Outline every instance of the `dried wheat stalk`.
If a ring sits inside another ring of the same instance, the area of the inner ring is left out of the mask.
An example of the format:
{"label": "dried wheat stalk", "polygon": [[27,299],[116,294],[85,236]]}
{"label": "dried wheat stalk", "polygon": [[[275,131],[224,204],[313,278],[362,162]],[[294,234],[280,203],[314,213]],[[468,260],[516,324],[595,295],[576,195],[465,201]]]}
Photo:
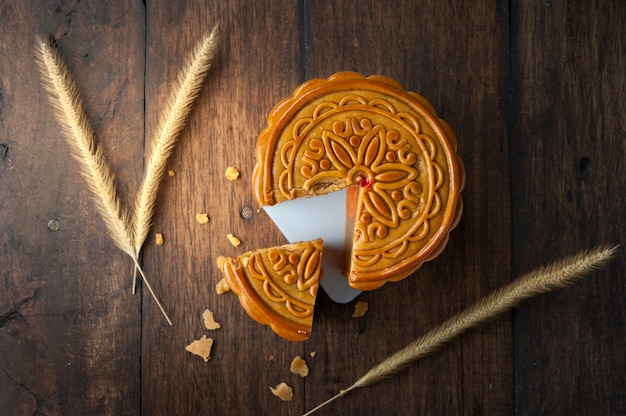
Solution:
{"label": "dried wheat stalk", "polygon": [[84,107],[72,78],[66,66],[57,51],[49,41],[39,40],[37,44],[36,59],[42,78],[42,83],[48,94],[49,100],[55,111],[55,115],[60,123],[73,156],[79,162],[82,174],[85,178],[99,211],[116,246],[135,259],[130,216],[119,200],[113,175],[101,149],[97,145],[94,132],[84,111]]}
{"label": "dried wheat stalk", "polygon": [[[206,75],[210,69],[217,51],[218,41],[218,26],[216,25],[198,44],[179,74],[177,83],[166,105],[157,130],[156,138],[153,142],[152,147],[145,171],[144,177],[138,192],[133,217],[133,244],[134,254],[138,257],[150,228],[155,209],[159,185],[166,171],[166,163],[176,144],[180,133],[184,127],[188,116],[199,93]],[[133,279],[133,293],[135,289],[135,279]]]}
{"label": "dried wheat stalk", "polygon": [[101,149],[97,145],[94,132],[89,122],[75,84],[66,66],[55,47],[49,41],[39,40],[37,44],[36,55],[36,61],[40,71],[43,85],[48,94],[49,100],[62,127],[66,140],[75,159],[79,162],[82,174],[85,178],[102,218],[115,245],[132,258],[135,266],[135,270],[139,270],[151,294],[163,314],[171,326],[171,321],[146,278],[138,262],[138,255],[134,249],[133,229],[130,216],[119,199],[113,175]]}
{"label": "dried wheat stalk", "polygon": [[149,291],[169,324],[172,322],[153,290],[138,262],[141,249],[149,231],[155,208],[159,184],[164,175],[167,160],[172,153],[178,137],[184,126],[193,104],[198,95],[205,77],[212,64],[217,48],[217,24],[213,30],[200,41],[178,76],[178,84],[165,107],[165,113],[157,130],[157,137],[154,142],[143,180],[137,195],[133,219],[119,200],[113,175],[100,148],[96,144],[94,132],[89,123],[76,87],[65,64],[56,50],[50,42],[39,40],[36,52],[36,58],[49,99],[61,124],[73,155],[78,161],[113,241],[119,248],[131,257],[135,265],[132,292],[135,293],[137,272],[138,270]]}
{"label": "dried wheat stalk", "polygon": [[439,349],[465,331],[504,313],[510,310],[526,299],[559,288],[564,287],[582,277],[587,273],[598,269],[609,261],[614,255],[618,246],[610,248],[601,247],[589,252],[581,252],[576,255],[531,272],[521,277],[508,285],[493,292],[465,310],[424,335],[390,356],[369,371],[352,385],[308,412],[303,416],[308,416],[337,399],[358,388],[374,385],[394,375],[412,363]]}

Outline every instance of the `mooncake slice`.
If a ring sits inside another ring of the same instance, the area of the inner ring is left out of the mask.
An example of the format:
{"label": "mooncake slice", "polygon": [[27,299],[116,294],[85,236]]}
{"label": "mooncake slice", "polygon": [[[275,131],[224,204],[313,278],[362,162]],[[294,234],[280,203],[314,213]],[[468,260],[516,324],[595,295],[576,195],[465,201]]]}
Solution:
{"label": "mooncake slice", "polygon": [[269,325],[275,333],[286,339],[293,341],[303,341],[309,338],[312,328],[315,301],[319,285],[323,244],[322,239],[251,251],[234,258],[218,257],[218,265],[231,289],[239,298],[241,305],[252,318],[262,324]]}
{"label": "mooncake slice", "polygon": [[328,215],[347,215],[347,224],[345,275],[351,287],[361,290],[375,289],[387,282],[404,279],[427,261],[439,255],[447,243],[450,231],[458,224],[462,211],[461,193],[465,178],[464,166],[457,154],[456,138],[447,124],[437,117],[431,105],[420,95],[404,90],[395,80],[379,75],[367,77],[351,72],[342,72],[325,79],[315,79],[302,84],[292,96],[279,102],[269,115],[267,128],[259,135],[256,148],[257,163],[253,173],[255,196],[261,206],[275,205],[285,201],[325,194],[349,187],[346,212],[329,212]]}

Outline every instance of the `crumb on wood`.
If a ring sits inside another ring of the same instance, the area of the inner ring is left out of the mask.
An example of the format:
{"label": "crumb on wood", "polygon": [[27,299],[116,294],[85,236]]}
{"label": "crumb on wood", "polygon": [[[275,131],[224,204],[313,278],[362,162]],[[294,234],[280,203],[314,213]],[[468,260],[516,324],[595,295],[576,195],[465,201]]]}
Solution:
{"label": "crumb on wood", "polygon": [[226,280],[227,279],[221,279],[216,285],[216,293],[219,295],[223,294],[230,291],[231,289]]}
{"label": "crumb on wood", "polygon": [[162,245],[164,242],[163,234],[161,233],[156,233],[155,236],[155,243],[158,245]]}
{"label": "crumb on wood", "polygon": [[225,174],[226,179],[233,181],[237,179],[238,178],[240,174],[237,168],[235,167],[230,166],[226,169]]}
{"label": "crumb on wood", "polygon": [[293,397],[293,391],[291,387],[284,382],[281,382],[281,383],[274,387],[270,387],[271,392],[282,400],[285,401],[290,401]]}
{"label": "crumb on wood", "polygon": [[186,350],[191,353],[199,356],[203,358],[205,362],[209,361],[212,347],[213,343],[213,338],[208,338],[204,334],[201,339],[193,341],[193,342],[185,347]]}
{"label": "crumb on wood", "polygon": [[227,236],[228,239],[233,246],[238,247],[241,243],[240,239],[233,235],[234,234],[229,233]]}
{"label": "crumb on wood", "polygon": [[299,356],[296,356],[293,360],[290,367],[290,371],[295,374],[297,374],[303,377],[306,377],[309,373],[309,369],[307,365],[306,361]]}
{"label": "crumb on wood", "polygon": [[310,355],[313,359],[317,354],[317,352],[315,351],[311,351],[310,354]]}
{"label": "crumb on wood", "polygon": [[205,327],[209,330],[215,330],[221,328],[221,324],[215,321],[213,312],[208,309],[207,309],[202,313],[203,320]]}
{"label": "crumb on wood", "polygon": [[201,224],[205,224],[209,222],[209,218],[207,213],[197,213],[196,216],[196,220]]}
{"label": "crumb on wood", "polygon": [[358,301],[354,306],[354,311],[352,315],[352,317],[356,317],[356,318],[364,316],[368,311],[368,303],[364,301]]}
{"label": "crumb on wood", "polygon": [[168,175],[171,177],[175,176],[176,172],[174,170],[170,169],[169,171],[168,169]]}
{"label": "crumb on wood", "polygon": [[265,356],[265,360],[269,362],[269,361],[273,361],[274,357],[273,354],[266,354]]}

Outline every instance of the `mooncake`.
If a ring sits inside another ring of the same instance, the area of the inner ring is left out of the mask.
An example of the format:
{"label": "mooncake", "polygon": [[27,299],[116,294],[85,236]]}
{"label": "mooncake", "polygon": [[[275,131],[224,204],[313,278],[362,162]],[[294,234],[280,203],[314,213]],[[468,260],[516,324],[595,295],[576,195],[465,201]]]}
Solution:
{"label": "mooncake", "polygon": [[309,338],[312,328],[315,302],[319,286],[323,240],[314,240],[261,249],[248,252],[234,258],[218,257],[218,265],[231,289],[238,297],[241,304],[250,317],[262,324],[269,325],[274,332],[284,338],[293,341],[303,341]]}
{"label": "mooncake", "polygon": [[450,231],[458,224],[463,206],[460,194],[465,180],[464,166],[458,155],[456,138],[449,126],[437,116],[432,106],[420,95],[405,90],[395,80],[379,75],[367,77],[353,72],[342,72],[325,79],[313,79],[299,86],[291,96],[280,101],[269,114],[267,126],[259,136],[256,147],[256,165],[252,175],[255,198],[261,206],[269,206],[296,199],[317,196],[348,188],[348,200],[345,212],[329,212],[328,215],[345,215],[347,219],[345,258],[345,277],[354,289],[373,290],[388,282],[400,281],[410,275],[424,263],[437,257],[447,244]]}

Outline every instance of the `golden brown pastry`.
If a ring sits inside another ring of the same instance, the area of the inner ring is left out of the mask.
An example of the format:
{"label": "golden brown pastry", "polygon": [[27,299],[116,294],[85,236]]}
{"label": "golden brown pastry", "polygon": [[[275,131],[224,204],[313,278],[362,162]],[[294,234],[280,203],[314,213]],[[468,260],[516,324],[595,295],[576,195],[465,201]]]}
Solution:
{"label": "golden brown pastry", "polygon": [[311,332],[315,301],[319,284],[323,243],[321,239],[248,252],[235,258],[218,257],[218,266],[223,273],[226,281],[232,290],[239,298],[241,304],[249,315],[259,323],[269,325],[275,333],[289,340],[296,341],[303,341],[309,338]]}
{"label": "golden brown pastry", "polygon": [[279,102],[269,115],[267,128],[260,134],[256,149],[257,164],[252,175],[256,198],[261,205],[273,205],[284,201],[324,194],[348,187],[348,258],[346,275],[352,287],[362,290],[376,289],[388,281],[398,281],[408,276],[425,262],[439,255],[447,243],[449,234],[459,221],[462,210],[461,192],[465,178],[464,167],[456,152],[456,138],[448,125],[437,117],[431,105],[421,95],[406,91],[393,79],[376,75],[367,78],[354,72],[342,72],[325,79],[315,79],[302,84],[292,96]]}

